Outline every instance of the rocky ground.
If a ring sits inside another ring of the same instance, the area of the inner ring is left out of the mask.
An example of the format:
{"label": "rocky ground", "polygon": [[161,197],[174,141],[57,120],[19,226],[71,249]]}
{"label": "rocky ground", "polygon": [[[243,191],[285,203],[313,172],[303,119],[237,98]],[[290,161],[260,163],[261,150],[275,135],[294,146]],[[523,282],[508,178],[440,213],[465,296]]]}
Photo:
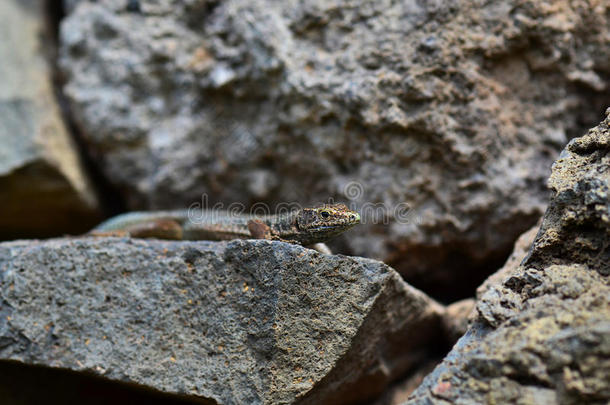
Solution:
{"label": "rocky ground", "polygon": [[[0,398],[7,404],[62,403],[358,404],[453,403],[607,403],[610,399],[610,155],[610,75],[610,3],[592,0],[561,1],[429,2],[139,0],[7,0],[0,3],[0,224],[0,355]],[[126,210],[241,204],[247,208],[292,203],[308,205],[341,201],[360,212],[365,222],[331,243],[332,256],[294,245],[269,241],[179,242],[79,235],[104,217]]]}

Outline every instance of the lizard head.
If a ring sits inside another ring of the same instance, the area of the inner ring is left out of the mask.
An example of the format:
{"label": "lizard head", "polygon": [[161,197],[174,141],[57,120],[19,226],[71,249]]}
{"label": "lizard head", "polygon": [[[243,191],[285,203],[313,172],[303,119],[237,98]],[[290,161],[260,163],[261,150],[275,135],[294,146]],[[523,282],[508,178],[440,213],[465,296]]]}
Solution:
{"label": "lizard head", "polygon": [[302,234],[304,239],[303,244],[312,244],[325,241],[360,223],[360,216],[357,212],[350,210],[345,204],[330,204],[319,207],[313,208],[304,208],[299,211],[296,219],[297,227]]}

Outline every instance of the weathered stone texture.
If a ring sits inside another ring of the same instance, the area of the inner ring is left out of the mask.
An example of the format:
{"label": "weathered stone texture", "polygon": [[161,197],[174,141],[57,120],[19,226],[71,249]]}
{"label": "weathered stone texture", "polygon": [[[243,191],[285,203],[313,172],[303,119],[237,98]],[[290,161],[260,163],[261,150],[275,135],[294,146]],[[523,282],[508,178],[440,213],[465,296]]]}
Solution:
{"label": "weathered stone texture", "polygon": [[[99,163],[107,177],[123,191],[130,207],[158,208],[188,204],[206,194],[210,203],[296,202],[307,204],[342,199],[361,209],[365,203],[383,204],[389,223],[385,224],[369,210],[363,213],[368,224],[340,242],[355,254],[384,259],[413,280],[433,288],[473,282],[508,253],[516,237],[535,223],[547,204],[545,184],[552,161],[570,137],[581,133],[583,122],[593,124],[608,98],[610,47],[609,3],[592,0],[544,2],[521,0],[485,2],[474,1],[392,2],[232,0],[142,1],[130,8],[124,0],[70,2],[72,11],[61,25],[61,63],[68,77],[65,91],[84,136],[100,156]],[[360,187],[346,187],[354,180]],[[399,208],[410,207],[408,216]]]}
{"label": "weathered stone texture", "polygon": [[490,284],[477,302],[478,319],[446,358],[415,392],[407,403],[466,404],[471,403],[568,404],[607,404],[610,399],[610,288],[608,281],[610,266],[610,108],[605,120],[582,137],[572,140],[555,163],[549,183],[553,195],[540,229],[527,256],[518,268],[500,284]]}
{"label": "weathered stone texture", "polygon": [[94,193],[75,146],[64,124],[52,87],[50,63],[46,59],[50,53],[51,42],[45,24],[44,1],[2,0],[0,4],[0,239],[30,236],[43,236],[68,232],[82,231],[99,219],[97,198]]}
{"label": "weathered stone texture", "polygon": [[406,285],[395,271],[379,262],[368,259],[326,255],[291,244],[265,241],[203,242],[166,242],[111,238],[53,239],[45,242],[19,241],[0,244],[0,359],[85,372],[116,381],[135,383],[166,393],[181,394],[225,404],[329,403],[337,404],[378,395],[392,380],[414,370],[445,342],[439,333],[443,308],[422,293]]}

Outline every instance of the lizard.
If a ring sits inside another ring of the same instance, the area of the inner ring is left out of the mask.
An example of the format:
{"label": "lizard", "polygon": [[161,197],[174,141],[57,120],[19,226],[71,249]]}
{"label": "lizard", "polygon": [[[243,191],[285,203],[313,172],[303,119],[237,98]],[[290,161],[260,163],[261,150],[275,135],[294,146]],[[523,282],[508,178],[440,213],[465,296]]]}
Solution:
{"label": "lizard", "polygon": [[360,223],[360,215],[343,204],[328,204],[320,207],[304,208],[284,214],[266,215],[235,214],[217,210],[188,209],[168,211],[132,212],[118,215],[103,222],[93,229],[89,234],[101,236],[116,234],[126,234],[132,237],[183,240],[265,239],[287,242],[315,248],[323,253],[330,253],[322,243]]}

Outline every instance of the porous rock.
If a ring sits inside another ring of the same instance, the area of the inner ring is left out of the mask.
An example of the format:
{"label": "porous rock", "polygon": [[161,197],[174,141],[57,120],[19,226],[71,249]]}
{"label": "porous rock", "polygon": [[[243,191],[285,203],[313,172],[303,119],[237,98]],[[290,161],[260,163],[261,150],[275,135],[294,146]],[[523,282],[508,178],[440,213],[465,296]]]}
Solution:
{"label": "porous rock", "polygon": [[477,302],[479,318],[444,360],[405,403],[422,404],[510,403],[531,404],[607,404],[610,399],[610,288],[608,281],[610,269],[610,108],[605,120],[582,137],[572,140],[555,163],[549,182],[552,197],[540,229],[525,260],[503,283],[490,285]]}
{"label": "porous rock", "polygon": [[61,24],[61,62],[68,79],[65,89],[75,118],[92,149],[97,151],[102,172],[122,190],[130,208],[176,207],[197,201],[252,204],[261,201],[272,208],[283,202],[314,203],[342,200],[363,211],[366,226],[337,242],[355,254],[382,259],[428,290],[442,290],[445,297],[460,290],[461,283],[476,287],[492,267],[501,264],[517,237],[536,223],[546,207],[547,197],[545,184],[552,161],[570,138],[582,133],[583,123],[595,124],[608,100],[610,45],[609,2],[591,0],[536,2],[526,0],[402,2],[228,0],[148,1],[109,0],[101,2],[69,1],[71,12]]}
{"label": "porous rock", "polygon": [[258,241],[204,242],[169,242],[114,238],[77,238],[42,241],[20,241],[0,243],[0,358],[28,365],[39,365],[91,374],[114,381],[138,384],[165,393],[206,400],[213,403],[275,404],[279,403],[332,404],[349,403],[379,394],[393,379],[415,370],[442,342],[439,335],[442,307],[419,291],[405,284],[396,272],[380,262],[367,259],[328,255],[282,242]]}
{"label": "porous rock", "polygon": [[477,298],[481,298],[492,286],[499,285],[513,273],[517,270],[519,266],[526,257],[537,234],[541,224],[540,220],[539,223],[521,235],[515,243],[513,251],[508,258],[502,268],[487,278],[477,289],[476,294]]}
{"label": "porous rock", "polygon": [[453,344],[467,331],[469,322],[472,320],[476,302],[471,298],[458,301],[447,306],[443,318],[443,327],[448,340]]}

